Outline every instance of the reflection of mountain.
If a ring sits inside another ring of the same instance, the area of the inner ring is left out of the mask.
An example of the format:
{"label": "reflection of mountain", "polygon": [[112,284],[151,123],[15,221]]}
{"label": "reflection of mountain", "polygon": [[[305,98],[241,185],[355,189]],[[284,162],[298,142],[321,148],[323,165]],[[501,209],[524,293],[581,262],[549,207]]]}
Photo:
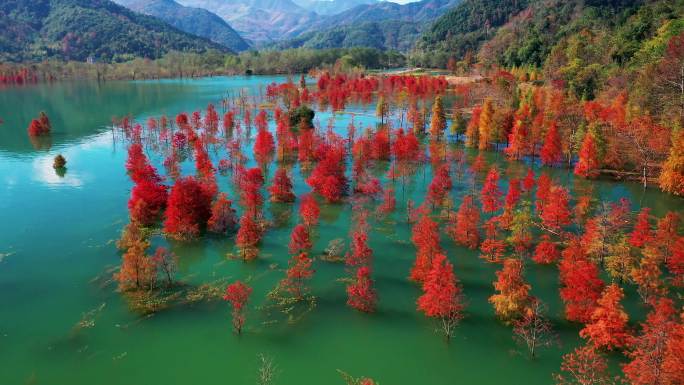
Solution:
{"label": "reflection of mountain", "polygon": [[189,7],[185,7],[173,0],[114,0],[118,3],[127,7],[132,10],[156,17],[183,31],[199,36],[204,37],[229,48],[234,51],[243,51],[250,47],[233,28],[219,16],[205,9]]}
{"label": "reflection of mountain", "polygon": [[182,5],[202,8],[210,10],[229,22],[231,26],[241,33],[245,38],[257,41],[267,41],[278,40],[296,30],[300,30],[305,26],[314,22],[320,17],[315,13],[301,7],[290,0],[178,0]]}
{"label": "reflection of mountain", "polygon": [[21,153],[34,151],[34,147],[27,134],[27,128],[30,121],[37,116],[40,111],[45,111],[50,118],[53,128],[49,138],[42,139],[35,144],[40,147],[49,144],[56,146],[77,141],[107,129],[112,117],[125,115],[129,113],[135,115],[152,110],[157,110],[186,98],[193,87],[178,85],[147,83],[111,82],[101,85],[91,82],[66,82],[62,83],[0,90],[0,117],[4,122],[0,127],[0,152]]}

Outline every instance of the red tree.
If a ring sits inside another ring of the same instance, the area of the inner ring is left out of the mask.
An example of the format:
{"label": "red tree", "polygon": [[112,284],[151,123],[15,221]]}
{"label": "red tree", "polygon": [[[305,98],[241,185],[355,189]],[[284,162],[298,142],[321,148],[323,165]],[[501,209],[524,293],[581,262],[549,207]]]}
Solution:
{"label": "red tree", "polygon": [[351,237],[350,252],[345,255],[345,264],[348,266],[353,266],[370,265],[372,261],[372,249],[367,245],[368,237],[368,229],[363,225],[359,225],[356,230],[352,232]]}
{"label": "red tree", "polygon": [[[672,334],[677,328],[675,317],[675,310],[671,300],[662,297],[655,305],[652,311],[648,314],[645,322],[641,324],[641,334],[634,338],[627,354],[630,361],[622,367],[627,380],[633,385],[673,385],[677,382],[669,382],[669,371],[664,366],[667,356],[668,343]],[[677,375],[682,376],[680,371]]]}
{"label": "red tree", "polygon": [[530,285],[525,282],[523,275],[523,267],[521,259],[508,258],[504,261],[502,270],[496,272],[497,279],[493,284],[497,294],[492,295],[488,300],[493,306],[498,317],[507,322],[519,318],[530,304],[532,299],[529,293]]}
{"label": "red tree", "polygon": [[598,267],[585,256],[582,248],[581,241],[577,238],[572,238],[569,245],[561,254],[562,258],[559,267],[561,285],[560,294],[561,298],[565,304],[565,310],[566,318],[571,321],[589,323],[597,302],[601,295],[604,285],[602,279],[601,281]]}
{"label": "red tree", "polygon": [[254,147],[254,151],[255,157],[259,162],[263,162],[267,160],[273,154],[275,147],[274,139],[272,134],[268,130],[264,128],[260,128],[256,136]]}
{"label": "red tree", "polygon": [[240,281],[236,281],[227,287],[223,299],[230,302],[232,309],[232,323],[235,330],[240,334],[245,322],[245,317],[244,313],[245,307],[252,292],[252,288],[248,286]]}
{"label": "red tree", "polygon": [[553,186],[550,190],[548,197],[543,204],[540,216],[542,220],[542,224],[547,228],[553,231],[560,231],[562,227],[571,223],[571,214],[568,207],[569,199],[569,195],[566,188],[558,186]]}
{"label": "red tree", "polygon": [[164,232],[169,236],[178,240],[187,240],[198,236],[201,228],[206,224],[211,215],[211,204],[212,196],[197,179],[191,176],[177,179],[173,186],[169,195],[168,199],[164,225]]}
{"label": "red tree", "polygon": [[611,384],[612,380],[609,373],[607,360],[591,346],[580,346],[571,353],[564,355],[561,367],[562,374],[553,375],[557,385],[598,385]]}
{"label": "red tree", "polygon": [[549,264],[554,262],[560,258],[560,252],[557,247],[556,243],[552,242],[548,235],[543,235],[541,241],[537,246],[535,250],[534,254],[532,258],[536,263],[543,264]]}
{"label": "red tree", "polygon": [[275,174],[272,186],[269,189],[271,196],[271,202],[293,202],[295,199],[295,195],[292,191],[292,182],[285,168],[278,168]]}
{"label": "red tree", "polygon": [[309,232],[307,229],[307,227],[302,224],[297,224],[293,229],[291,235],[291,239],[289,245],[289,250],[291,254],[298,254],[307,251],[312,248],[312,243],[309,236]]}
{"label": "red tree", "polygon": [[295,299],[299,300],[303,299],[307,291],[306,282],[312,278],[314,271],[312,268],[312,259],[308,257],[307,253],[302,253],[292,257],[289,262],[289,266],[287,270],[285,279],[281,281],[281,287],[286,291],[292,295]]}
{"label": "red tree", "polygon": [[363,312],[371,313],[375,311],[377,300],[377,295],[373,287],[373,281],[371,277],[371,269],[367,266],[362,266],[357,269],[355,279],[353,282],[349,283],[346,289],[348,297],[347,304],[351,307]]}
{"label": "red tree", "polygon": [[623,291],[617,284],[610,284],[604,291],[601,297],[597,302],[597,306],[592,313],[590,322],[580,332],[580,336],[587,339],[598,349],[612,349],[626,347],[630,340],[630,335],[628,331],[628,316],[619,302],[625,297]]}
{"label": "red tree", "polygon": [[449,163],[445,163],[438,168],[428,188],[427,198],[429,202],[431,202],[433,206],[441,204],[444,200],[452,187],[452,181],[450,175]]}
{"label": "red tree", "polygon": [[256,247],[260,241],[262,236],[262,230],[258,223],[249,215],[243,215],[240,220],[240,226],[236,236],[236,246],[240,249],[243,260],[251,260],[257,257],[258,251]]}
{"label": "red tree", "polygon": [[495,212],[501,208],[501,199],[502,193],[498,186],[499,176],[498,170],[494,167],[492,167],[489,172],[485,180],[481,193],[481,200],[484,213],[491,213]]}
{"label": "red tree", "polygon": [[433,257],[431,267],[427,275],[423,284],[423,294],[417,299],[418,310],[424,312],[426,316],[438,318],[442,321],[442,328],[447,339],[451,337],[453,329],[462,317],[463,307],[461,289],[457,279],[453,271],[453,267],[444,254],[438,253]]}
{"label": "red tree", "polygon": [[523,178],[522,186],[524,191],[527,192],[531,192],[533,188],[534,188],[536,184],[535,180],[535,176],[534,172],[532,168],[529,168],[524,179]]}
{"label": "red tree", "polygon": [[412,240],[417,250],[416,255],[416,260],[410,274],[410,279],[417,282],[424,282],[425,279],[432,266],[432,260],[435,255],[442,252],[439,243],[439,225],[431,219],[428,215],[423,214],[418,222],[414,226],[412,230]]}
{"label": "red tree", "polygon": [[542,147],[540,156],[543,164],[549,165],[553,165],[559,162],[562,158],[562,149],[561,140],[558,131],[557,127],[557,123],[553,121],[548,129],[544,142]]}
{"label": "red tree", "polygon": [[41,112],[38,118],[32,120],[27,130],[30,137],[31,136],[37,136],[49,134],[51,129],[51,124],[47,115],[43,112]]}
{"label": "red tree", "polygon": [[574,169],[574,174],[587,178],[594,178],[598,176],[599,172],[598,170],[600,165],[598,158],[595,140],[593,134],[587,133],[584,138],[579,154],[579,159]]}
{"label": "red tree", "polygon": [[316,200],[313,195],[309,194],[305,194],[302,198],[299,210],[302,221],[306,226],[310,228],[318,223],[320,214],[320,209]]}
{"label": "red tree", "polygon": [[229,231],[234,229],[237,223],[236,216],[236,211],[232,207],[232,201],[227,198],[227,194],[223,193],[220,193],[211,208],[211,215],[207,223],[207,230],[214,233],[220,234],[224,234]]}
{"label": "red tree", "polygon": [[383,215],[387,215],[395,211],[396,205],[395,191],[391,187],[384,190],[382,203],[378,207],[378,213]]}
{"label": "red tree", "polygon": [[650,216],[650,209],[646,207],[641,210],[637,216],[634,228],[629,237],[629,242],[633,247],[641,248],[653,240],[654,236],[651,226],[649,222]]}
{"label": "red tree", "polygon": [[480,220],[480,214],[472,196],[469,195],[464,197],[457,213],[455,223],[448,230],[451,237],[456,243],[467,247],[473,249],[477,248],[479,243],[480,237],[478,228]]}

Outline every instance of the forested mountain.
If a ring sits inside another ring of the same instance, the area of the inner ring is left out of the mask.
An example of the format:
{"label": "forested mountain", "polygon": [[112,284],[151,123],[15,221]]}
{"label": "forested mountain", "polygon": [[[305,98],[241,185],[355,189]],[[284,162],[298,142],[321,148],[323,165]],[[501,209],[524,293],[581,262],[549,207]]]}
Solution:
{"label": "forested mountain", "polygon": [[152,16],[156,17],[183,31],[199,36],[203,37],[222,45],[234,51],[242,51],[249,48],[249,44],[225,21],[222,18],[206,9],[190,7],[185,7],[173,0],[116,0],[116,2],[132,10]]}
{"label": "forested mountain", "polygon": [[277,43],[274,47],[283,48],[301,47],[314,48],[345,47],[361,46],[382,49],[394,49],[404,51],[408,51],[425,28],[429,27],[432,21],[457,4],[461,0],[425,0],[404,5],[388,2],[381,2],[357,6],[347,11],[326,17],[315,23],[308,25],[303,29],[291,32],[297,37]]}
{"label": "forested mountain", "polygon": [[281,49],[305,47],[314,49],[329,48],[369,47],[383,50],[388,49],[407,51],[412,47],[414,41],[421,35],[422,26],[418,23],[396,20],[390,20],[379,22],[369,22],[332,28],[321,32],[311,32],[303,34],[299,37],[277,43],[273,47]]}
{"label": "forested mountain", "polygon": [[156,58],[172,50],[179,50],[189,52],[204,52],[211,49],[227,52],[226,48],[210,41],[180,31],[160,20],[153,17],[136,13],[108,0],[3,0],[0,4],[0,61],[15,61],[40,60],[53,57],[62,59],[83,61],[90,57],[100,60],[124,61],[136,57]]}
{"label": "forested mountain", "polygon": [[[654,50],[662,53],[667,39],[682,30],[684,23],[684,1],[601,0],[464,0],[464,2],[439,18],[418,42],[414,58],[419,65],[445,67],[449,58],[460,59],[470,52],[484,63],[501,65],[507,67],[517,66],[554,67],[562,72],[583,72],[585,77],[592,78],[591,65],[602,67],[604,71],[611,66],[629,66],[642,65],[652,56]],[[578,68],[561,68],[570,65]],[[573,64],[573,59],[581,59]]]}
{"label": "forested mountain", "polygon": [[314,12],[301,7],[290,0],[178,0],[182,5],[207,9],[223,18],[246,39],[258,42],[279,40],[296,30],[300,30],[305,26],[316,21],[321,17]]}

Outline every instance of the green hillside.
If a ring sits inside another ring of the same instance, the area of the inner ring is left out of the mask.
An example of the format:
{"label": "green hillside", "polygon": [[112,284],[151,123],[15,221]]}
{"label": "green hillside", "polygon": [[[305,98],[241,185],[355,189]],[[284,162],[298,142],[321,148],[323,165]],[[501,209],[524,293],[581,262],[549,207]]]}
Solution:
{"label": "green hillside", "polygon": [[5,0],[0,3],[0,61],[34,61],[49,58],[83,61],[90,57],[104,61],[124,61],[136,57],[157,58],[170,51],[177,50],[189,52],[205,52],[212,49],[227,52],[227,48],[207,40],[180,31],[158,19],[133,12],[108,0]]}

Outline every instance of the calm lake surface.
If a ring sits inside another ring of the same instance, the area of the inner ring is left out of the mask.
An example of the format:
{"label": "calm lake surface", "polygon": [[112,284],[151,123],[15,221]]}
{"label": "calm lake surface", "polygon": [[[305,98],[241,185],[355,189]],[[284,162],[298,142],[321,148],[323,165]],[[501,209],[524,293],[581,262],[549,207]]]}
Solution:
{"label": "calm lake surface", "polygon": [[[405,212],[407,198],[421,203],[432,174],[429,166],[419,171],[403,192],[397,183],[397,211],[386,219],[371,219],[370,247],[374,250],[374,276],[379,297],[378,312],[370,315],[358,313],[345,305],[344,266],[316,260],[312,291],[318,298],[316,308],[296,323],[270,323],[266,313],[258,309],[268,292],[282,276],[290,255],[287,250],[291,228],[297,223],[297,205],[264,205],[265,216],[280,219],[264,236],[258,261],[251,263],[228,259],[225,254],[235,251],[232,237],[204,239],[190,243],[169,243],[161,237],[153,237],[153,247],[165,245],[181,257],[178,278],[191,285],[226,279],[250,279],[254,288],[245,332],[239,337],[231,331],[229,305],[220,301],[176,307],[146,317],[134,312],[113,284],[106,284],[121,257],[114,243],[128,219],[127,202],[132,184],[125,172],[126,146],[112,135],[111,118],[129,114],[143,124],[147,118],[205,109],[208,103],[218,104],[221,98],[244,90],[258,96],[269,82],[286,80],[282,77],[234,77],[210,79],[96,83],[64,83],[0,90],[0,202],[0,384],[108,385],[113,384],[255,384],[258,353],[271,357],[280,370],[275,383],[297,385],[343,384],[335,369],[373,378],[382,385],[527,384],[550,384],[564,354],[579,344],[578,326],[563,322],[556,267],[526,264],[526,275],[534,294],[548,304],[550,317],[562,343],[559,347],[544,350],[533,360],[513,341],[511,329],[497,321],[487,298],[493,294],[492,282],[500,265],[486,264],[475,252],[457,246],[444,235],[441,242],[461,281],[468,304],[466,316],[449,345],[434,331],[435,324],[414,309],[420,289],[406,280],[415,256]],[[650,188],[644,192],[637,183],[594,182],[597,197],[614,201],[624,196],[630,199],[635,210],[648,205],[658,217],[668,210],[684,210],[683,201]],[[319,255],[332,239],[347,238],[351,221],[349,204],[323,206],[312,255]],[[358,129],[375,124],[374,106],[353,106],[333,118],[336,131],[345,132],[353,111]],[[51,143],[31,143],[26,132],[27,124],[43,109],[52,121]],[[487,154],[489,162],[499,162],[503,175],[523,176],[528,165],[504,162],[500,154]],[[633,321],[642,319],[644,311],[633,288],[629,286],[625,303]],[[585,181],[575,181],[567,170],[545,169],[572,190],[587,186]],[[453,198],[457,207],[470,184],[466,177],[454,180]],[[51,159],[60,152],[66,157],[68,170],[62,178],[56,174]],[[292,172],[297,196],[309,191],[298,165]],[[230,176],[219,176],[219,188],[235,198]],[[84,313],[92,311],[93,326],[76,328]],[[326,127],[332,112],[316,112],[322,128]],[[162,159],[151,150],[148,155],[163,174]],[[191,160],[183,163],[183,173],[194,173]],[[226,153],[211,153],[214,164]],[[388,167],[378,166],[378,175],[384,175]],[[276,167],[270,165],[267,186]],[[474,177],[479,189],[483,175]]]}

